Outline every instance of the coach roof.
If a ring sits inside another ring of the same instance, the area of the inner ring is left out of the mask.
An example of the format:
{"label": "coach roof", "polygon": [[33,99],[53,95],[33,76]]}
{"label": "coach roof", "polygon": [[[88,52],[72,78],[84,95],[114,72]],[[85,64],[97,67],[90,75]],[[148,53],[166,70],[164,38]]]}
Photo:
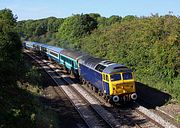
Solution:
{"label": "coach roof", "polygon": [[44,44],[36,42],[34,42],[35,45],[40,46],[44,45]]}
{"label": "coach roof", "polygon": [[52,46],[48,46],[47,48],[52,51],[59,53],[64,49],[58,47]]}
{"label": "coach roof", "polygon": [[32,45],[37,45],[41,43],[35,42],[31,42]]}
{"label": "coach roof", "polygon": [[53,51],[59,53],[64,49],[58,47],[49,45],[47,44],[43,44],[42,47],[46,48],[51,51]]}
{"label": "coach roof", "polygon": [[71,58],[76,60],[80,58],[82,56],[86,54],[78,51],[74,51],[69,49],[65,49],[61,51],[60,54],[64,55]]}

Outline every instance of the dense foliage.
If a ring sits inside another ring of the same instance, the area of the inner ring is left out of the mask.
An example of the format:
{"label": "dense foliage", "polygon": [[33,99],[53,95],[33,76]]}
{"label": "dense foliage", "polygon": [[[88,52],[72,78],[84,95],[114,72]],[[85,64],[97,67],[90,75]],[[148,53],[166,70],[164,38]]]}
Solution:
{"label": "dense foliage", "polygon": [[[9,9],[0,10],[0,128],[17,128],[22,127],[26,128],[37,127],[45,128],[50,127],[58,127],[56,121],[56,114],[47,109],[45,110],[42,103],[36,95],[39,95],[39,87],[36,85],[39,85],[41,79],[39,78],[41,77],[37,70],[30,66],[26,66],[27,62],[24,61],[22,53],[22,45],[19,34],[17,32],[16,27],[17,21],[16,23],[16,18]],[[25,84],[22,82],[28,82],[28,80],[31,80],[32,84],[27,83]],[[55,31],[52,26],[48,31]],[[33,91],[37,90],[36,93]],[[34,86],[31,85],[34,84]]]}
{"label": "dense foliage", "polygon": [[87,14],[83,15],[75,15],[66,19],[63,23],[59,29],[59,38],[66,40],[75,38],[79,38],[87,34],[90,34],[92,30],[95,30],[93,29],[97,28],[97,21],[91,17]]}
{"label": "dense foliage", "polygon": [[[44,38],[48,39],[45,41],[50,41],[52,36],[54,36],[53,34],[58,31],[59,26],[62,24],[64,19],[59,18],[61,19],[59,19],[54,17],[49,17],[49,18],[38,20],[33,20],[21,21],[20,20],[16,26],[16,28],[21,36],[23,38],[21,39],[28,40],[26,39],[32,40],[39,41],[39,36],[40,38],[41,36],[41,41],[43,41],[42,39]],[[46,36],[47,34],[47,38]]]}
{"label": "dense foliage", "polygon": [[[180,90],[179,86],[180,80],[180,45],[180,18],[169,14],[164,16],[153,15],[148,17],[138,17],[130,15],[124,17],[124,18],[117,16],[112,16],[108,18],[102,17],[98,14],[94,13],[88,14],[74,15],[63,20],[57,29],[59,31],[54,32],[53,37],[46,33],[46,37],[52,37],[50,38],[42,38],[36,34],[34,38],[31,37],[32,40],[40,41],[40,42],[53,44],[61,47],[78,49],[89,53],[95,56],[112,60],[116,62],[125,64],[133,68],[136,73],[137,80],[144,83],[167,92],[171,93],[174,97],[180,101],[180,96],[179,94]],[[27,31],[34,32],[27,28],[23,28]],[[26,24],[30,21],[24,21],[24,24]],[[37,37],[40,40],[36,40]]]}
{"label": "dense foliage", "polygon": [[116,62],[122,63],[131,66],[136,72],[136,76],[137,80],[154,87],[171,93],[180,100],[180,96],[179,94],[180,90],[179,86],[180,80],[179,74],[180,72],[179,68],[180,64],[180,60],[179,56],[180,52],[179,50],[180,46],[180,30],[180,21],[178,17],[172,16],[167,15],[162,17],[156,16],[145,18],[140,18],[134,19],[130,21],[123,21],[120,23],[115,24],[105,28],[98,30],[89,36],[82,39],[79,43],[82,50],[87,51],[92,54],[103,58],[107,58],[112,60]]}
{"label": "dense foliage", "polygon": [[16,24],[16,20],[13,15],[11,11],[7,9],[5,9],[0,11],[0,68],[0,80],[2,84],[13,84],[16,80],[19,74],[21,59],[21,43],[19,35],[16,32],[14,28]]}

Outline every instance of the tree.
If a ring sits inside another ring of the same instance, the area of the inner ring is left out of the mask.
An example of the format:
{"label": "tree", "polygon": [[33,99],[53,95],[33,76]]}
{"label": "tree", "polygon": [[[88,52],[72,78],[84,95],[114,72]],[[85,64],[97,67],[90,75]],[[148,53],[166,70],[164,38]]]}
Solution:
{"label": "tree", "polygon": [[0,52],[1,50],[0,55],[0,80],[2,84],[10,84],[15,83],[16,80],[19,74],[20,66],[19,66],[21,59],[21,42],[19,37],[14,28],[16,23],[16,20],[13,15],[11,11],[12,10],[6,9],[2,10],[0,10]]}
{"label": "tree", "polygon": [[35,30],[33,34],[35,36],[40,36],[44,34],[46,34],[47,30],[47,21],[43,19],[44,20],[36,21]]}
{"label": "tree", "polygon": [[116,23],[116,22],[120,22],[122,19],[122,17],[114,15],[112,15],[112,16],[108,18],[108,22],[110,25]]}
{"label": "tree", "polygon": [[126,21],[131,21],[137,18],[137,17],[132,15],[128,15],[126,16],[121,20]]}
{"label": "tree", "polygon": [[70,17],[66,19],[60,27],[58,31],[58,37],[65,40],[70,39],[83,37],[82,36],[92,33],[90,32],[95,29],[96,27],[97,29],[97,21],[95,20],[87,14],[83,15],[83,14],[79,15],[75,15]]}
{"label": "tree", "polygon": [[97,13],[90,13],[89,16],[96,20],[100,17],[101,17],[101,15]]}
{"label": "tree", "polygon": [[61,18],[58,19],[54,17],[50,17],[48,18],[47,19],[47,23],[48,21],[47,26],[47,31],[51,33],[58,32],[59,25],[60,26],[63,22],[64,20]]}

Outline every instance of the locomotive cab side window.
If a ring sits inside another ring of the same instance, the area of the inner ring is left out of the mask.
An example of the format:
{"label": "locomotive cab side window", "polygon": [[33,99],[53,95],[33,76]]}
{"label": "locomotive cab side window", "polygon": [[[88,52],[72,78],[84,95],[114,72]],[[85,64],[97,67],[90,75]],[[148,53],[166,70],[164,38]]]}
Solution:
{"label": "locomotive cab side window", "polygon": [[102,73],[102,77],[103,81],[108,82],[109,82],[109,75],[104,73]]}
{"label": "locomotive cab side window", "polygon": [[106,80],[106,77],[105,76],[107,75],[103,74],[103,80]]}
{"label": "locomotive cab side window", "polygon": [[106,75],[106,81],[109,81],[108,75]]}

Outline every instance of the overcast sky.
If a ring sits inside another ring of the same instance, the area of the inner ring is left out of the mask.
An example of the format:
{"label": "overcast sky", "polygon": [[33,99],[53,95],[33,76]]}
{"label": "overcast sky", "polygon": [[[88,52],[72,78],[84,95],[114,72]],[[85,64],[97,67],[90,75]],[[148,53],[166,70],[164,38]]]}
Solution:
{"label": "overcast sky", "polygon": [[7,8],[12,10],[14,14],[18,16],[18,20],[37,19],[44,18],[52,16],[60,18],[62,18],[70,16],[73,14],[98,13],[102,16],[108,17],[112,15],[126,16],[126,15],[147,16],[157,13],[160,15],[164,15],[169,13],[169,11],[173,12],[174,15],[179,16],[180,14],[180,0],[0,0],[0,9],[2,9]]}

